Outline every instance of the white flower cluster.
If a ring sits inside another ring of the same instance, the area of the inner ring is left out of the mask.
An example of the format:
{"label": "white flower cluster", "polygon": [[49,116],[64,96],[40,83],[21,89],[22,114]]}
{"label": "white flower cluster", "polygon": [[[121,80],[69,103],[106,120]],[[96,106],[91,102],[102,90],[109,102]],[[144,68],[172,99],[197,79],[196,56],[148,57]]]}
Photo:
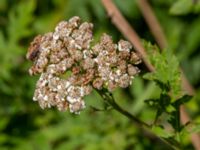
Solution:
{"label": "white flower cluster", "polygon": [[63,111],[68,109],[74,113],[79,113],[85,106],[83,98],[86,95],[90,94],[93,88],[100,90],[106,87],[110,92],[117,87],[121,87],[124,88],[129,86],[134,76],[139,73],[139,69],[135,66],[141,62],[140,57],[135,52],[131,51],[132,47],[130,43],[126,41],[120,40],[118,44],[114,44],[111,37],[103,33],[100,42],[91,47],[92,36],[93,37],[92,31],[93,25],[87,22],[81,23],[80,18],[78,17],[74,17],[67,21],[62,21],[56,26],[55,31],[46,34],[42,36],[40,35],[34,39],[30,46],[26,57],[33,62],[33,66],[29,70],[30,75],[41,74],[40,78],[37,83],[33,99],[34,101],[38,101],[42,109],[53,106],[57,106],[58,109]]}

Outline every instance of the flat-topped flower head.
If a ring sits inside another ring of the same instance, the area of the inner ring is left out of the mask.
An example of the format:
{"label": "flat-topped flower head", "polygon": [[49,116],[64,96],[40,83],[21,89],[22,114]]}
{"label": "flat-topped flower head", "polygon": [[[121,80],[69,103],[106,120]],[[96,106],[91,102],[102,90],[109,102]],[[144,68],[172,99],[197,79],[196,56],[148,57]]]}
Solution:
{"label": "flat-topped flower head", "polygon": [[31,75],[41,74],[41,75],[36,85],[36,89],[34,95],[33,100],[38,101],[41,108],[48,108],[55,106],[61,111],[69,110],[70,112],[78,114],[86,106],[83,97],[91,93],[92,89],[100,90],[106,88],[111,91],[118,87],[126,88],[130,85],[134,76],[139,73],[139,69],[135,66],[141,62],[140,57],[133,51],[130,43],[121,39],[116,45],[113,41],[110,35],[103,34],[99,42],[90,46],[93,39],[93,24],[86,22],[81,23],[80,17],[75,16],[68,21],[62,21],[55,27],[55,31],[36,36],[31,44],[27,53],[27,58],[33,62],[33,66],[28,70]]}

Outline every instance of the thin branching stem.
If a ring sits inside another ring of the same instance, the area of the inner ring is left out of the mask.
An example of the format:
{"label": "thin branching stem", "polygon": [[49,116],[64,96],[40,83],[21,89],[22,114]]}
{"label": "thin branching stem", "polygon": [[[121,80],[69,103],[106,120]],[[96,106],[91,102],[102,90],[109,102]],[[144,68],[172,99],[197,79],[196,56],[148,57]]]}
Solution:
{"label": "thin branching stem", "polygon": [[132,121],[134,122],[137,127],[144,130],[149,134],[151,134],[151,136],[156,138],[157,139],[161,141],[170,147],[175,150],[180,150],[180,148],[176,145],[175,145],[167,140],[158,136],[155,134],[151,132],[151,130],[152,126],[142,121],[135,116],[130,113],[122,108],[122,107],[117,104],[113,95],[113,94],[108,91],[104,89],[102,90],[96,90],[100,96],[101,96],[104,101],[105,102],[111,105],[113,108],[114,109],[131,120]]}
{"label": "thin branching stem", "polygon": [[140,120],[136,117],[130,113],[119,106],[116,102],[112,94],[113,93],[109,93],[109,92],[105,94],[104,93],[105,97],[103,96],[111,106],[119,112],[124,115],[128,118],[133,121],[138,125],[141,127],[141,125],[145,127],[146,127],[150,128],[151,126],[144,122]]}

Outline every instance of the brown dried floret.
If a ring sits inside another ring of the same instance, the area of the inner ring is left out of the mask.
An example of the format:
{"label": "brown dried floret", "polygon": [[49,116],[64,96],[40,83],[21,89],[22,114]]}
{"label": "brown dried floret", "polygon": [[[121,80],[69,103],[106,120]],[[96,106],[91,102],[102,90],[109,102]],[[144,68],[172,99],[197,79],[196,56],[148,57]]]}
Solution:
{"label": "brown dried floret", "polygon": [[114,81],[108,81],[108,89],[111,93],[117,86],[117,83]]}
{"label": "brown dried floret", "polygon": [[142,61],[139,55],[140,54],[134,53],[136,52],[131,52],[130,61],[132,64],[136,64],[136,65],[141,63]]}
{"label": "brown dried floret", "polygon": [[93,68],[95,64],[95,62],[92,58],[88,57],[84,59],[82,63],[82,66],[84,70],[87,70]]}
{"label": "brown dried floret", "polygon": [[76,66],[72,67],[72,73],[75,75],[79,74],[81,71],[81,67],[79,66]]}
{"label": "brown dried floret", "polygon": [[121,51],[126,51],[130,52],[131,48],[132,50],[132,45],[127,41],[121,40],[118,42],[118,50]]}
{"label": "brown dried floret", "polygon": [[123,74],[119,79],[119,86],[123,88],[125,88],[129,86],[130,84],[130,80],[131,82],[130,77],[128,74]]}
{"label": "brown dried floret", "polygon": [[101,90],[103,87],[103,83],[104,81],[100,78],[96,78],[93,82],[92,84],[94,88],[95,88],[99,90]]}
{"label": "brown dried floret", "polygon": [[139,73],[139,69],[136,67],[130,64],[128,64],[128,73],[130,76],[134,76]]}

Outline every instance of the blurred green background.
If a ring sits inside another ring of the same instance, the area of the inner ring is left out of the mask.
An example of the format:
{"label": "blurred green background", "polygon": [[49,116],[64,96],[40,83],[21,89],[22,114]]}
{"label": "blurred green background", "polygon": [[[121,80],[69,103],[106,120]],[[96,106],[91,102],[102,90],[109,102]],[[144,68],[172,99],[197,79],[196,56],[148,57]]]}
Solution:
{"label": "blurred green background", "polygon": [[[59,112],[55,109],[41,110],[38,104],[32,101],[35,85],[38,77],[32,77],[28,75],[28,69],[32,64],[25,59],[25,55],[29,44],[36,35],[51,31],[60,20],[67,20],[71,17],[76,15],[81,17],[83,21],[94,22],[94,38],[97,40],[104,31],[112,35],[114,40],[118,40],[123,37],[108,18],[100,0],[0,0],[0,150],[102,150],[149,150],[170,149],[167,147],[163,147],[162,143],[145,135],[138,129],[126,118],[113,110],[101,111],[95,111],[92,107],[103,109],[102,99],[94,92],[90,95],[86,97],[87,108],[78,115],[74,115],[67,112]],[[197,95],[187,104],[188,111],[195,122],[200,122],[200,91],[200,50],[200,5],[199,1],[185,0],[149,0],[164,30],[170,49],[172,49],[180,61],[182,67],[188,78],[197,91]],[[154,83],[148,82],[138,76],[134,81],[132,86],[123,90],[117,89],[114,94],[119,104],[145,121],[151,123],[152,119],[155,115],[155,111],[145,105],[144,100],[158,95],[158,90]],[[143,39],[156,43],[148,28],[135,0],[115,0],[115,2],[125,17]],[[193,149],[187,135],[183,140],[186,149]],[[148,70],[141,64],[142,74]]]}

